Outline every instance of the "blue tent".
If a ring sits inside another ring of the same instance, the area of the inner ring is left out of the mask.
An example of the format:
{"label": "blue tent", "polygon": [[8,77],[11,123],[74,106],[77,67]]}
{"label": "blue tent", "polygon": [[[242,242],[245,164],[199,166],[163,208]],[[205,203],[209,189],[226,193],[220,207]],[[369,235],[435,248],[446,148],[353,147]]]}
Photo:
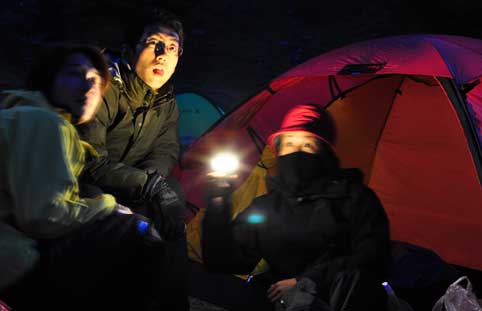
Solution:
{"label": "blue tent", "polygon": [[204,97],[198,94],[190,92],[187,92],[176,95],[176,101],[180,111],[179,128],[180,142],[182,146],[188,146],[208,129],[225,113],[221,108]]}

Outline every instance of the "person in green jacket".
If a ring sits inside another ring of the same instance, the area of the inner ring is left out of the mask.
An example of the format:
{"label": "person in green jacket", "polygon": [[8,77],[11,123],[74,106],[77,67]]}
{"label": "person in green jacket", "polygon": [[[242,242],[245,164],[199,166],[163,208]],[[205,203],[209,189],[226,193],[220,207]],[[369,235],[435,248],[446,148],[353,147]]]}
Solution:
{"label": "person in green jacket", "polygon": [[179,152],[178,121],[179,111],[175,100],[171,81],[183,49],[183,28],[181,22],[170,13],[163,11],[147,12],[142,16],[143,24],[129,23],[127,34],[128,44],[124,46],[122,58],[117,62],[112,62],[110,69],[113,76],[112,86],[104,95],[97,117],[91,122],[79,127],[80,135],[95,148],[101,157],[89,162],[81,182],[97,186],[104,192],[112,194],[122,203],[154,220],[161,235],[166,241],[167,246],[166,265],[166,287],[165,291],[169,291],[176,309],[188,310],[187,289],[187,253],[185,229],[185,207],[181,186],[171,174],[178,162]]}
{"label": "person in green jacket", "polygon": [[[112,308],[116,310],[155,310],[149,305],[151,294],[152,280],[162,278],[155,268],[163,257],[163,244],[158,234],[147,219],[118,204],[112,195],[102,194],[89,198],[80,196],[78,178],[83,169],[86,158],[98,156],[93,147],[80,139],[74,125],[86,122],[94,117],[110,78],[107,65],[102,55],[97,49],[86,46],[59,45],[48,49],[35,61],[27,82],[27,90],[10,91],[2,104],[3,108],[0,112],[0,213],[0,298],[17,310],[106,310]],[[123,290],[130,294],[119,301],[118,296]]]}
{"label": "person in green jacket", "polygon": [[[105,93],[95,120],[78,127],[81,137],[91,144],[101,156],[97,159],[89,162],[80,182],[90,183],[98,187],[104,192],[115,195],[118,200],[133,208],[148,214],[146,205],[154,201],[163,201],[165,192],[179,197],[178,185],[171,185],[176,181],[169,176],[178,162],[179,154],[178,119],[179,112],[174,96],[171,80],[182,52],[183,40],[182,24],[172,15],[163,11],[144,18],[144,26],[129,24],[129,31],[127,35],[129,43],[124,46],[122,56],[118,62],[112,61],[109,68],[113,77],[112,85]],[[183,225],[182,228],[173,228],[167,229],[176,231],[172,239],[183,233]],[[166,239],[171,239],[171,235],[165,232]],[[176,188],[175,193],[169,193],[172,187]]]}

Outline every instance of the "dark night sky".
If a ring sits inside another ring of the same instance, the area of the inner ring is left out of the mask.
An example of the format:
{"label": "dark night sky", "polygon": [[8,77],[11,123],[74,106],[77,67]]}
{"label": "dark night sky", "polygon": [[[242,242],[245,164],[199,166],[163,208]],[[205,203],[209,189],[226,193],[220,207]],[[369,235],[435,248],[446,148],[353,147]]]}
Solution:
{"label": "dark night sky", "polygon": [[0,89],[21,86],[21,80],[33,52],[42,43],[65,39],[89,42],[116,50],[122,42],[122,27],[137,21],[129,14],[141,6],[152,7],[159,3],[179,16],[184,22],[187,36],[184,55],[180,62],[176,76],[176,90],[194,90],[214,99],[225,107],[232,107],[256,92],[273,78],[294,66],[331,49],[355,42],[384,36],[415,33],[440,33],[482,38],[482,1],[423,1],[369,0],[365,1],[345,0],[324,1],[320,0],[238,1],[207,0],[203,1],[183,0],[178,1],[74,0],[70,1],[52,0],[48,1],[34,0],[17,1],[4,0],[0,20],[3,41],[0,62]]}

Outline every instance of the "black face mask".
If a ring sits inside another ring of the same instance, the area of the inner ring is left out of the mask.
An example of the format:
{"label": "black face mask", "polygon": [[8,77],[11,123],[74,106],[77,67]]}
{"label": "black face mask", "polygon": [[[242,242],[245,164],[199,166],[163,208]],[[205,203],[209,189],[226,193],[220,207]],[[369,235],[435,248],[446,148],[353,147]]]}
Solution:
{"label": "black face mask", "polygon": [[292,192],[297,193],[307,189],[313,181],[320,179],[325,176],[332,176],[339,168],[337,159],[332,152],[324,151],[320,154],[313,154],[300,151],[277,157],[277,161],[280,181]]}

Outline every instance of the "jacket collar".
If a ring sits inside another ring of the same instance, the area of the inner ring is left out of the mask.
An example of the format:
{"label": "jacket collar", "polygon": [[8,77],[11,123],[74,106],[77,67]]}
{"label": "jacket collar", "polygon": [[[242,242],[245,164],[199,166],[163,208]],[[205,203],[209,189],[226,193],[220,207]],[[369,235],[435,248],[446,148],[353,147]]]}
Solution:
{"label": "jacket collar", "polygon": [[173,97],[173,89],[172,85],[169,81],[162,87],[156,93],[143,81],[131,67],[127,65],[123,65],[122,71],[117,67],[118,71],[114,77],[114,81],[120,84],[131,106],[135,109],[142,106],[149,106],[151,105],[156,106],[162,103],[167,98]]}
{"label": "jacket collar", "polygon": [[49,110],[53,110],[53,107],[49,103],[45,96],[41,92],[37,91],[21,90],[9,90],[1,93],[6,96],[2,103],[4,108],[6,109],[18,106],[30,106],[48,109]]}
{"label": "jacket collar", "polygon": [[363,175],[361,171],[357,169],[346,169],[340,171],[340,173],[335,176],[323,177],[315,181],[306,189],[298,193],[290,193],[279,179],[277,176],[267,178],[267,184],[268,188],[276,192],[289,201],[295,202],[310,201],[321,198],[332,199],[339,199],[349,195],[349,189],[350,183],[356,180],[362,181]]}

